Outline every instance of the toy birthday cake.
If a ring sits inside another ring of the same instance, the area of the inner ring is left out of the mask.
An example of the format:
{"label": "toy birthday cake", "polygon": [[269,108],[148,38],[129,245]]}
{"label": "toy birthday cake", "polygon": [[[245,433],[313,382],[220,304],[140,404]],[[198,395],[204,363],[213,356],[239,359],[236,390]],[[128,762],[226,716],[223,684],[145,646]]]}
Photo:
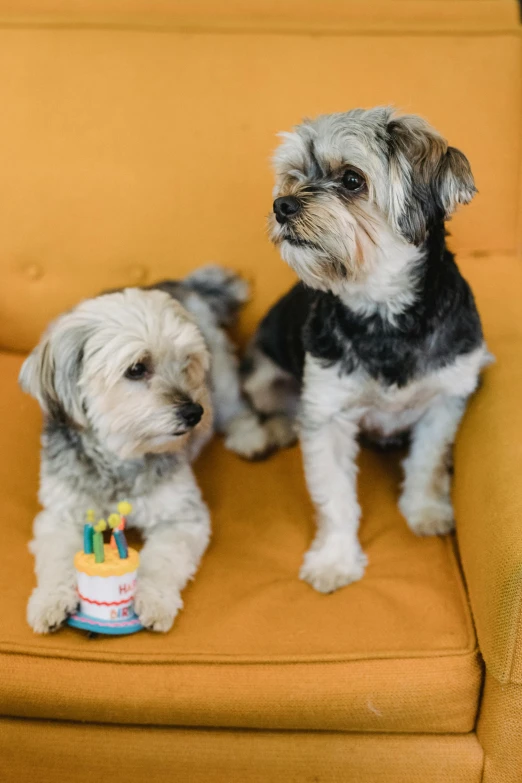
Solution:
{"label": "toy birthday cake", "polygon": [[[68,618],[69,625],[96,633],[116,635],[129,634],[139,631],[142,627],[133,607],[139,562],[139,555],[137,551],[127,546],[124,532],[125,518],[132,510],[130,504],[122,502],[118,506],[118,514],[111,514],[107,522],[101,518],[95,525],[93,511],[87,512],[87,523],[84,527],[84,548],[75,554],[74,565],[76,570],[79,605],[79,610]],[[111,530],[110,544],[104,544],[103,536],[104,530]]]}

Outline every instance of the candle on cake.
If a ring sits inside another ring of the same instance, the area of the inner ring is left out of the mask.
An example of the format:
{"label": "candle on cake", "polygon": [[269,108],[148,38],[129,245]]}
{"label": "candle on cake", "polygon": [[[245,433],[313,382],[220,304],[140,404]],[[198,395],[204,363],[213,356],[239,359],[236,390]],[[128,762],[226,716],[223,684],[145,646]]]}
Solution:
{"label": "candle on cake", "polygon": [[89,509],[86,514],[87,523],[84,526],[84,535],[83,539],[84,543],[84,552],[87,554],[91,554],[93,551],[93,538],[94,530],[93,526],[95,517],[95,513],[93,509]]}
{"label": "candle on cake", "polygon": [[103,563],[105,559],[103,536],[103,531],[107,528],[107,524],[104,519],[100,519],[96,525],[94,525],[93,543],[94,557],[96,563]]}
{"label": "candle on cake", "polygon": [[[136,550],[127,546],[124,532],[125,517],[132,512],[132,506],[127,502],[118,504],[118,513],[109,514],[108,520],[100,519],[94,524],[95,514],[91,511],[87,512],[87,523],[84,527],[84,549],[76,553],[74,560],[77,576],[78,594],[80,609],[67,620],[70,625],[96,633],[111,634],[128,634],[136,632],[142,628],[133,606],[139,562],[139,555]],[[114,539],[115,546],[104,543],[103,534],[109,528],[112,532],[110,540]],[[125,512],[124,516],[120,508]]]}
{"label": "candle on cake", "polygon": [[125,559],[128,557],[128,548],[125,536],[123,530],[124,532],[125,519],[119,514],[111,514],[108,519],[109,526],[112,530],[111,541],[111,545],[113,548],[117,548],[120,558]]}

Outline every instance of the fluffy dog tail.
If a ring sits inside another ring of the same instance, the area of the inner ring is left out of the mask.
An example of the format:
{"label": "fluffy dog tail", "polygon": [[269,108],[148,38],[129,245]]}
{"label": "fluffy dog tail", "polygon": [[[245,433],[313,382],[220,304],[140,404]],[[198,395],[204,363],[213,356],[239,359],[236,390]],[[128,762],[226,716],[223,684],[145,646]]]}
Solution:
{"label": "fluffy dog tail", "polygon": [[241,308],[249,299],[249,285],[245,279],[235,272],[218,265],[208,265],[198,269],[182,280],[183,287],[198,294],[205,301],[214,314],[219,325],[226,326],[233,322]]}

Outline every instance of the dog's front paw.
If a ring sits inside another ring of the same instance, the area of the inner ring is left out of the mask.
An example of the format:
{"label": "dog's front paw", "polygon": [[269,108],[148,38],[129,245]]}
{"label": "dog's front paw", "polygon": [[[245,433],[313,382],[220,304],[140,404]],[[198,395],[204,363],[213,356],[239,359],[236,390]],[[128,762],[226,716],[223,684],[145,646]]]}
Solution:
{"label": "dog's front paw", "polygon": [[226,448],[234,452],[244,459],[251,460],[257,460],[265,458],[269,454],[272,449],[268,430],[257,418],[254,414],[247,413],[237,417],[231,421],[227,429],[225,444]]}
{"label": "dog's front paw", "polygon": [[141,623],[144,627],[157,632],[166,632],[170,630],[176,616],[183,606],[183,602],[180,593],[169,593],[151,581],[141,580],[138,584],[134,607]]}
{"label": "dog's front paw", "polygon": [[42,587],[35,587],[29,600],[27,608],[27,619],[30,626],[36,633],[45,634],[58,629],[70,614],[76,610],[78,603],[78,595],[75,587],[61,586],[52,590]]}
{"label": "dog's front paw", "polygon": [[368,560],[358,543],[348,542],[341,542],[332,540],[327,542],[319,547],[313,547],[306,553],[299,576],[316,590],[322,593],[329,593],[358,580],[362,579]]}
{"label": "dog's front paw", "polygon": [[414,502],[404,495],[399,502],[400,510],[406,519],[409,527],[415,535],[422,536],[444,535],[453,531],[455,527],[453,508],[449,498],[425,498]]}

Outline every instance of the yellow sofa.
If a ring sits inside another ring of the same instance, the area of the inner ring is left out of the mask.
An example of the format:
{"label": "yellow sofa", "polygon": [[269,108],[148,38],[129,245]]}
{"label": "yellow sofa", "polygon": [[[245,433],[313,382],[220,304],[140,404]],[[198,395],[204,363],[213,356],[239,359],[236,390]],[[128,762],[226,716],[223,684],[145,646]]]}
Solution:
{"label": "yellow sofa", "polygon": [[[0,429],[0,777],[1,783],[103,781],[202,783],[334,783],[520,783],[522,777],[522,419],[521,233],[522,43],[515,0],[227,0],[0,0],[0,395],[2,418]],[[490,347],[497,357],[467,415],[456,447],[456,538],[415,539],[396,509],[400,473],[397,458],[363,451],[360,461],[361,537],[371,563],[363,580],[330,596],[319,595],[297,579],[299,563],[312,534],[313,521],[297,448],[258,464],[245,464],[214,441],[196,467],[213,519],[213,541],[195,582],[185,591],[185,609],[169,634],[91,640],[69,627],[47,638],[34,635],[25,622],[25,605],[35,579],[27,546],[37,505],[39,410],[16,386],[20,364],[49,319],[83,297],[104,289],[175,277],[210,259],[233,266],[251,277],[256,291],[240,325],[240,340],[250,333],[265,308],[292,283],[292,275],[265,238],[264,218],[271,206],[270,155],[279,132],[307,115],[384,103],[422,114],[468,155],[481,193],[451,224],[451,243],[475,291]]]}

